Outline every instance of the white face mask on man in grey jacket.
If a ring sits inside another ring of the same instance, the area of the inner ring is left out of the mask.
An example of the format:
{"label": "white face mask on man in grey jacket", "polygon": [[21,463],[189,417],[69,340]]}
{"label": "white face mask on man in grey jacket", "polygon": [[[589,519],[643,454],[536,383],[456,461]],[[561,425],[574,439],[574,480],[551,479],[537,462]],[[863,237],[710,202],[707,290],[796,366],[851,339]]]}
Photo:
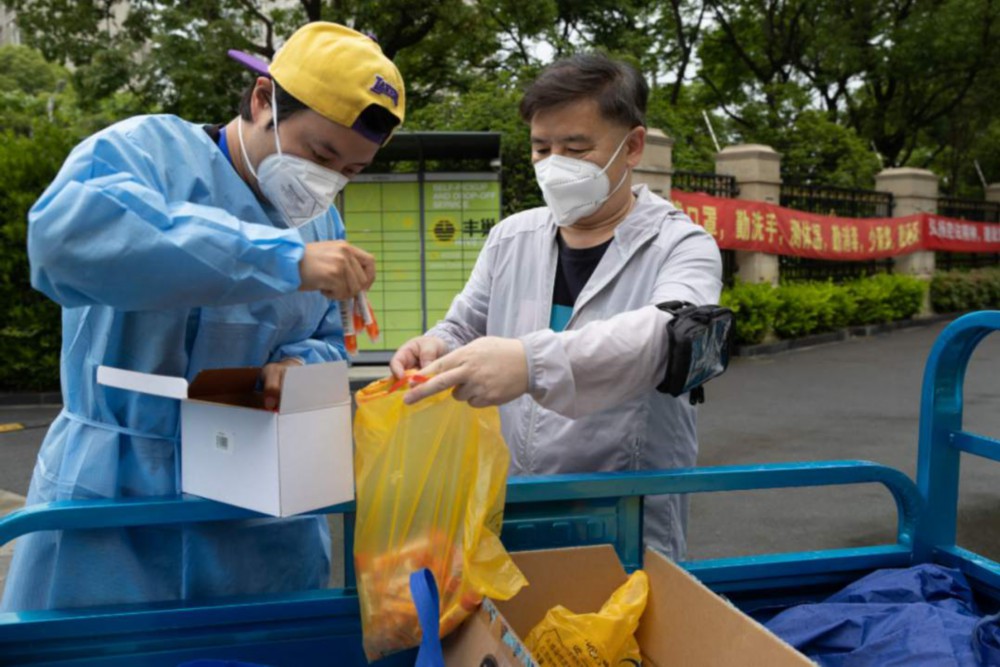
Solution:
{"label": "white face mask on man in grey jacket", "polygon": [[579,220],[597,212],[613,194],[617,192],[629,176],[628,170],[624,173],[612,191],[606,171],[618,156],[628,139],[628,134],[622,139],[611,158],[603,168],[590,161],[561,155],[551,155],[535,163],[534,168],[537,180],[545,201],[553,216],[557,225],[563,227],[572,225]]}
{"label": "white face mask on man in grey jacket", "polygon": [[[702,304],[717,303],[721,292],[721,257],[714,239],[679,210],[643,186],[632,186],[631,176],[643,153],[646,87],[637,73],[603,56],[583,55],[551,65],[527,92],[520,111],[531,126],[533,158],[546,205],[504,218],[492,231],[462,292],[456,297],[446,317],[423,336],[411,340],[397,351],[390,366],[398,377],[408,368],[420,368],[432,379],[408,392],[408,403],[453,387],[455,397],[474,406],[499,405],[504,436],[512,456],[511,475],[523,475],[672,468],[695,466],[697,451],[695,411],[684,396],[676,398],[655,391],[667,369],[666,325],[672,317],[655,306],[673,300]],[[676,558],[685,556],[686,499],[679,496],[647,498],[644,528],[646,543]],[[572,304],[572,312],[564,325],[553,331],[555,283],[568,251],[596,249],[603,252]],[[572,98],[574,88],[592,84],[595,92]]]}

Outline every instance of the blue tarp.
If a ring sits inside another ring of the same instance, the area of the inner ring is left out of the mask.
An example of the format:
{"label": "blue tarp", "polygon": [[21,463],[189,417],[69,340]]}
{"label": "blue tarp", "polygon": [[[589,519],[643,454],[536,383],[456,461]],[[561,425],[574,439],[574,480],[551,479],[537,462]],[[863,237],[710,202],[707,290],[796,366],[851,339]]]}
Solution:
{"label": "blue tarp", "polygon": [[974,599],[968,581],[960,571],[933,565],[921,565],[906,569],[879,570],[853,583],[821,603],[799,605],[780,613],[767,623],[769,630],[824,667],[970,667],[1000,666],[1000,628],[995,617],[983,617]]}

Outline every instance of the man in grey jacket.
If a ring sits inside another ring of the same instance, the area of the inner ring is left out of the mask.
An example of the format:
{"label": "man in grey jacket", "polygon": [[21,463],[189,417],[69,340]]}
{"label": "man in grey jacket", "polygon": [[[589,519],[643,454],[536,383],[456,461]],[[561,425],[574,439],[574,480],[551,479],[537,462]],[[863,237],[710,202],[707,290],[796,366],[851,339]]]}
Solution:
{"label": "man in grey jacket", "polygon": [[[655,391],[666,371],[668,354],[666,328],[671,316],[655,306],[674,299],[699,305],[717,303],[721,292],[721,258],[713,238],[670,203],[631,181],[644,149],[647,84],[632,67],[598,54],[577,55],[550,65],[528,89],[519,107],[523,119],[530,124],[533,163],[547,206],[511,215],[493,229],[464,290],[456,297],[445,319],[424,335],[407,342],[395,354],[390,366],[396,376],[418,367],[432,379],[408,391],[409,404],[453,386],[455,398],[476,407],[499,405],[504,436],[512,454],[511,475],[676,468],[696,465],[696,412],[685,395],[677,398]],[[646,499],[645,542],[677,559],[684,558],[687,505],[685,497],[667,496]]]}

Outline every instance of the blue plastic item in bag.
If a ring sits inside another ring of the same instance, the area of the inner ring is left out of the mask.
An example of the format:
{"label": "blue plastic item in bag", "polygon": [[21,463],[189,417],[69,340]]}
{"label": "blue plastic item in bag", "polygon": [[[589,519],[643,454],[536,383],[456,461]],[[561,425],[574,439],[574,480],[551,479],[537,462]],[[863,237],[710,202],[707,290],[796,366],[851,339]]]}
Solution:
{"label": "blue plastic item in bag", "polygon": [[196,660],[178,665],[178,667],[269,667],[255,663],[250,663],[238,661],[224,660]]}
{"label": "blue plastic item in bag", "polygon": [[440,637],[440,603],[438,590],[433,573],[425,568],[412,573],[410,577],[410,591],[416,608],[422,636],[421,642],[416,659],[415,667],[444,667],[442,648]]}

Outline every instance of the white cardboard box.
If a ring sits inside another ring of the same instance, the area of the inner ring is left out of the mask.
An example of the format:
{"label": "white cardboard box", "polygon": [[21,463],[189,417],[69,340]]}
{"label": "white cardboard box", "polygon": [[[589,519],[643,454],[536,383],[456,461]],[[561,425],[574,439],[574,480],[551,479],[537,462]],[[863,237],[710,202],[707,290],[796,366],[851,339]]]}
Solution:
{"label": "white cardboard box", "polygon": [[343,361],[287,368],[278,411],[264,410],[261,394],[254,391],[261,370],[257,368],[203,370],[190,385],[182,378],[148,374],[102,366],[98,370],[98,382],[103,385],[181,400],[181,491],[282,518],[354,499],[353,449],[351,427],[351,405],[347,365]]}

